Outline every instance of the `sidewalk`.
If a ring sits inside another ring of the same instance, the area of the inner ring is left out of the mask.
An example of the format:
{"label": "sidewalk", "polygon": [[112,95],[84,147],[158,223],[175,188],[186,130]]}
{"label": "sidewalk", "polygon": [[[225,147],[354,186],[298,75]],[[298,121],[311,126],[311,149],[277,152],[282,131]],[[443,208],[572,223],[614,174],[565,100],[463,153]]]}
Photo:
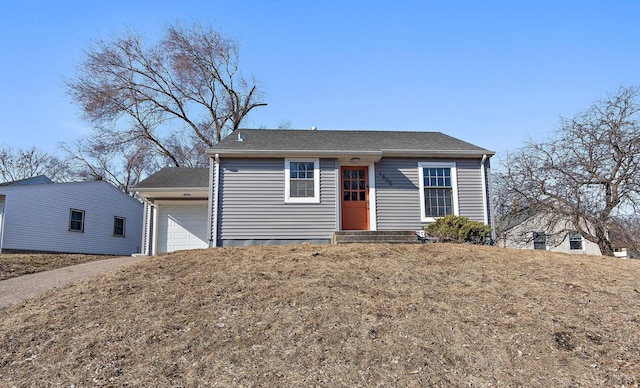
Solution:
{"label": "sidewalk", "polygon": [[137,256],[135,257],[119,257],[111,259],[100,260],[56,269],[12,278],[0,281],[0,309],[7,307],[11,305],[39,295],[47,291],[60,286],[95,275],[102,274],[114,269],[141,262],[148,258],[147,256]]}

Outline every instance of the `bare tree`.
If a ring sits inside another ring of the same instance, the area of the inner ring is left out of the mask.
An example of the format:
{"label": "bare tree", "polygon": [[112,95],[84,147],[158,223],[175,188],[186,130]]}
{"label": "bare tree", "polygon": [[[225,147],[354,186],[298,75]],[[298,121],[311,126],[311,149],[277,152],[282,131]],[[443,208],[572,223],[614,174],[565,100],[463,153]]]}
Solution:
{"label": "bare tree", "polygon": [[79,179],[88,181],[97,180],[105,180],[126,193],[130,192],[130,188],[140,181],[143,176],[148,175],[159,168],[154,158],[147,158],[149,144],[141,141],[134,142],[130,141],[124,142],[115,141],[107,136],[99,136],[95,132],[94,134],[78,141],[73,148],[65,144],[60,147],[69,155],[66,161],[69,167]]}
{"label": "bare tree", "polygon": [[612,241],[614,248],[625,249],[627,250],[627,257],[636,258],[640,255],[640,219],[636,213],[632,215],[627,215],[619,217],[614,222],[610,230],[609,235]]}
{"label": "bare tree", "polygon": [[[135,183],[113,171],[107,163],[107,155],[100,155],[102,149],[112,156],[119,153],[125,156],[124,164],[170,165],[177,166],[201,166],[208,163],[204,151],[238,128],[252,109],[265,105],[254,81],[244,78],[239,71],[238,43],[209,28],[196,24],[186,27],[178,23],[166,27],[160,40],[148,45],[141,35],[130,31],[109,41],[99,41],[89,48],[74,77],[66,81],[67,88],[74,101],[80,106],[84,116],[95,128],[89,139],[80,142],[74,147],[64,146],[80,164],[86,164],[88,174],[95,174],[120,186]],[[136,172],[130,171],[135,179]]]}
{"label": "bare tree", "polygon": [[10,147],[4,147],[0,149],[0,182],[10,182],[29,178],[41,175],[45,175],[53,181],[69,181],[72,177],[72,172],[64,161],[58,157],[37,149],[33,147],[29,149],[21,149],[15,150]]}
{"label": "bare tree", "polygon": [[556,224],[550,226],[556,227],[559,219],[571,220],[565,230],[578,232],[586,239],[597,244],[604,255],[613,255],[609,232],[616,216],[637,211],[640,198],[640,135],[638,87],[621,87],[617,93],[595,103],[587,110],[571,119],[562,119],[560,127],[552,138],[542,142],[529,141],[523,148],[503,159],[501,182],[510,199],[523,206],[535,206],[549,215],[548,220]]}

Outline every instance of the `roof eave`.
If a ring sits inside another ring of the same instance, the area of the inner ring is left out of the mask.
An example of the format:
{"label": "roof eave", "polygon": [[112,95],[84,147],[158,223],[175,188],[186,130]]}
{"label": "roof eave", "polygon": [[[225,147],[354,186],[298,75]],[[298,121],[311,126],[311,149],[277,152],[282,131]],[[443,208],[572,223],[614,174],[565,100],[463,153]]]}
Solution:
{"label": "roof eave", "polygon": [[464,158],[484,157],[482,156],[492,157],[496,153],[488,150],[418,150],[396,149],[383,149],[382,152],[385,157],[441,157]]}
{"label": "roof eave", "polygon": [[166,187],[164,188],[133,188],[139,197],[149,200],[166,199],[206,199],[208,195],[208,187],[186,187],[178,188]]}
{"label": "roof eave", "polygon": [[209,149],[205,152],[211,157],[218,155],[223,158],[261,158],[284,157],[317,157],[326,158],[333,157],[337,158],[350,157],[366,157],[380,160],[383,154],[381,151],[343,150],[262,150],[249,149],[247,150],[215,149]]}
{"label": "roof eave", "polygon": [[146,187],[133,187],[133,190],[137,192],[156,192],[161,191],[165,192],[170,191],[178,192],[187,191],[208,191],[208,187],[156,187],[152,188]]}
{"label": "roof eave", "polygon": [[337,158],[352,157],[366,157],[378,161],[383,157],[448,157],[467,158],[487,156],[490,157],[496,153],[488,150],[417,150],[395,149],[385,149],[377,151],[349,150],[266,150],[245,149],[243,150],[223,149],[206,149],[207,156],[214,157],[216,154],[224,158],[253,158],[286,157],[333,157]]}

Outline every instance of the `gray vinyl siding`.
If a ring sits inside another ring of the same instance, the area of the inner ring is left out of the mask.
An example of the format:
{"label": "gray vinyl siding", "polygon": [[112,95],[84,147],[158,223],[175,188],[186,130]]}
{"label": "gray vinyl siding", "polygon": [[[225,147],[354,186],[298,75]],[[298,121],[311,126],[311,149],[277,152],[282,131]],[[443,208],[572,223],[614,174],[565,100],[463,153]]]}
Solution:
{"label": "gray vinyl siding", "polygon": [[220,169],[218,227],[218,238],[224,244],[224,240],[307,240],[330,239],[336,228],[336,161],[332,159],[320,159],[320,203],[285,203],[285,164],[284,159],[222,159]]}
{"label": "gray vinyl siding", "polygon": [[375,171],[377,225],[377,229],[381,231],[390,230],[417,230],[421,228],[420,213],[419,178],[418,173],[417,160],[405,159],[395,159],[385,158],[375,165]]}
{"label": "gray vinyl siding", "polygon": [[376,164],[375,170],[377,224],[377,230],[418,230],[427,224],[421,222],[420,207],[420,196],[418,163],[425,162],[456,162],[459,214],[484,223],[482,177],[480,166],[480,160],[437,160],[386,158]]}
{"label": "gray vinyl siding", "polygon": [[481,159],[456,160],[458,189],[459,215],[464,216],[476,221],[484,223],[484,195],[482,182],[483,178],[481,168]]}
{"label": "gray vinyl siding", "polygon": [[[104,181],[89,182],[59,183],[0,187],[0,195],[5,195],[4,228],[2,246],[3,250],[19,250],[117,255],[130,255],[141,251],[143,225],[143,204]],[[69,231],[70,209],[84,210],[84,232]],[[126,218],[125,237],[113,237],[114,216]]]}

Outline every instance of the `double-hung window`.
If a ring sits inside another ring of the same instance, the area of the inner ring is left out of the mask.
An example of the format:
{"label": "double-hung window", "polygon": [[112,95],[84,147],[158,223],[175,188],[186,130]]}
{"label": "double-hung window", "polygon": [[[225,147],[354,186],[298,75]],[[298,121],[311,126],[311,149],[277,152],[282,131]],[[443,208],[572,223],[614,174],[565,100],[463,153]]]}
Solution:
{"label": "double-hung window", "polygon": [[455,163],[440,163],[419,163],[420,196],[421,220],[424,222],[433,222],[437,218],[452,214],[458,215],[457,192],[457,186],[456,167]]}
{"label": "double-hung window", "polygon": [[545,232],[535,232],[534,230],[533,235],[533,239],[534,249],[539,250],[545,250],[547,249],[546,244],[546,236]]}
{"label": "double-hung window", "polygon": [[70,209],[69,227],[69,231],[84,232],[84,220],[85,214],[84,210]]}
{"label": "double-hung window", "polygon": [[578,233],[569,233],[569,240],[570,250],[581,250],[583,249],[582,236]]}
{"label": "double-hung window", "polygon": [[285,203],[320,203],[320,198],[319,159],[285,159]]}
{"label": "double-hung window", "polygon": [[118,216],[114,217],[114,226],[113,235],[116,237],[125,237],[125,227],[126,219],[123,217],[116,217]]}

